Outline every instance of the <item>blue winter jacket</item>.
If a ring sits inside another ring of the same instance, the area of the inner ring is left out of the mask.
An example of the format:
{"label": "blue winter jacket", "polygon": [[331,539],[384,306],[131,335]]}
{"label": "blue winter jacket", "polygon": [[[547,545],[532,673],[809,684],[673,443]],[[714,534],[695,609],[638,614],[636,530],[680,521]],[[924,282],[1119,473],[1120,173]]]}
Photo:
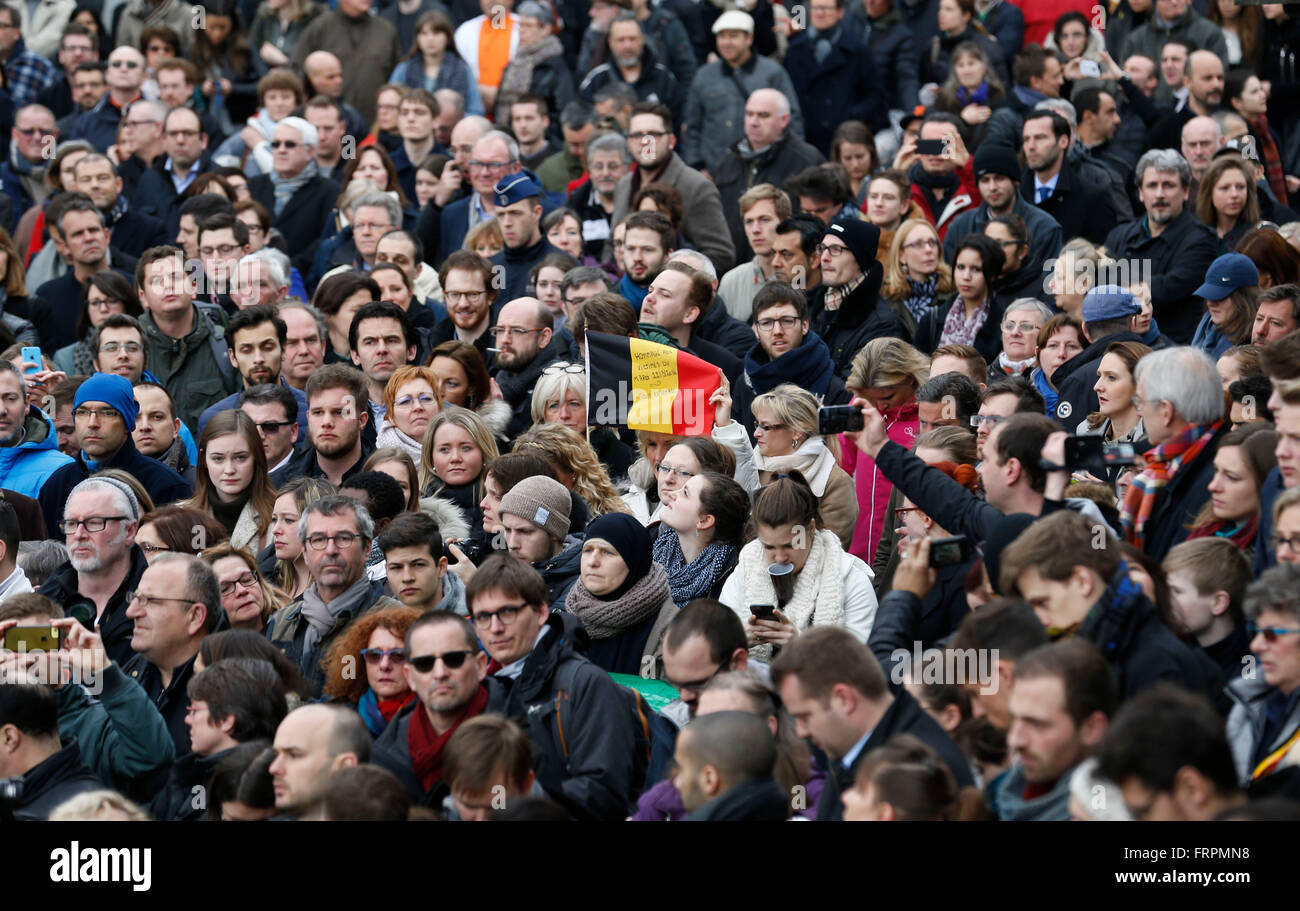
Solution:
{"label": "blue winter jacket", "polygon": [[0,488],[9,489],[33,498],[38,497],[42,487],[50,476],[61,467],[72,462],[71,458],[59,451],[57,435],[50,418],[36,406],[30,406],[23,425],[24,437],[17,445],[0,447]]}

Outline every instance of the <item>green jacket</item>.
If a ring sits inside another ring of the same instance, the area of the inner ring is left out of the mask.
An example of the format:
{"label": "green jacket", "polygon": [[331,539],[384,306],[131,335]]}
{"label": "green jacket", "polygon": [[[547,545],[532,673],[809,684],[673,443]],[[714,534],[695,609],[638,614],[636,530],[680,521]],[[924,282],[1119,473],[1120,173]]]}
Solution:
{"label": "green jacket", "polygon": [[537,168],[535,172],[546,190],[551,193],[560,193],[567,197],[569,183],[580,178],[585,172],[582,161],[565,149],[546,158]]}
{"label": "green jacket", "polygon": [[221,331],[195,306],[193,330],[182,339],[174,339],[160,331],[147,311],[139,318],[144,331],[146,351],[146,368],[169,391],[176,403],[176,415],[197,437],[199,416],[209,406],[237,390],[238,377],[230,363]]}
{"label": "green jacket", "polygon": [[176,754],[173,739],[163,718],[140,685],[125,675],[117,664],[110,664],[99,677],[99,691],[92,700],[84,685],[70,684],[60,688],[58,722],[60,737],[65,741],[76,738],[85,762],[107,786],[119,789],[135,780],[170,764]]}

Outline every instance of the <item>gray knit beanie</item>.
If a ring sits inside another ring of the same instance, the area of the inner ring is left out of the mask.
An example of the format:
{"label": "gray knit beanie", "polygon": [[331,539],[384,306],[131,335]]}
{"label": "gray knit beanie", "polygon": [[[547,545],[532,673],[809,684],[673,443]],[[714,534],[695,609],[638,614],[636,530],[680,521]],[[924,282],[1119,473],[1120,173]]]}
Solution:
{"label": "gray knit beanie", "polygon": [[569,490],[556,480],[540,475],[527,478],[514,486],[502,499],[498,510],[500,514],[510,513],[542,528],[558,541],[563,541],[568,534],[570,523],[571,498]]}

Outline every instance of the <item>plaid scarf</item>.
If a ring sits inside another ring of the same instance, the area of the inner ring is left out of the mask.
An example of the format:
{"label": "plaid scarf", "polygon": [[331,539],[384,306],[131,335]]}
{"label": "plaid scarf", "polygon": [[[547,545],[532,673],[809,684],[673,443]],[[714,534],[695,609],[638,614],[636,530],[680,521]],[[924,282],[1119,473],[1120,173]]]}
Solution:
{"label": "plaid scarf", "polygon": [[854,279],[843,285],[828,288],[824,300],[824,306],[827,311],[837,311],[843,303],[857,288],[865,280],[867,272],[863,271]]}
{"label": "plaid scarf", "polygon": [[1134,478],[1121,508],[1121,520],[1126,539],[1136,547],[1142,548],[1145,542],[1146,524],[1154,509],[1156,499],[1160,491],[1177,473],[1182,465],[1194,461],[1223,425],[1222,419],[1209,426],[1194,424],[1189,426],[1176,437],[1169,440],[1145,453],[1146,468]]}
{"label": "plaid scarf", "polygon": [[1264,166],[1268,183],[1280,204],[1287,205],[1287,192],[1283,166],[1280,157],[1280,153],[1274,140],[1265,114],[1260,114],[1251,126],[1257,140],[1257,149],[1260,161]]}
{"label": "plaid scarf", "polygon": [[970,319],[965,316],[965,304],[959,296],[951,306],[946,317],[939,343],[941,345],[955,344],[973,346],[978,333],[985,323],[990,313],[990,299],[987,295]]}

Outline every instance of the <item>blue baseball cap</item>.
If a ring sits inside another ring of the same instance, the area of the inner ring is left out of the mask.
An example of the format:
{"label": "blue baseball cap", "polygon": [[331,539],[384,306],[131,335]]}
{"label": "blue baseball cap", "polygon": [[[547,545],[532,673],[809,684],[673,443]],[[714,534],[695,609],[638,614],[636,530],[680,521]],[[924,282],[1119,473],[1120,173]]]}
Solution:
{"label": "blue baseball cap", "polygon": [[1127,289],[1114,285],[1101,285],[1087,292],[1082,303],[1082,317],[1084,323],[1098,322],[1134,316],[1141,312],[1141,305],[1137,298]]}
{"label": "blue baseball cap", "polygon": [[542,192],[536,183],[526,174],[521,172],[503,177],[494,188],[494,205],[501,207],[508,206],[526,199],[540,197]]}
{"label": "blue baseball cap", "polygon": [[1233,252],[1220,256],[1212,262],[1206,274],[1204,283],[1196,290],[1195,295],[1202,298],[1215,301],[1222,300],[1241,288],[1258,285],[1259,279],[1258,269],[1250,258],[1242,254]]}

